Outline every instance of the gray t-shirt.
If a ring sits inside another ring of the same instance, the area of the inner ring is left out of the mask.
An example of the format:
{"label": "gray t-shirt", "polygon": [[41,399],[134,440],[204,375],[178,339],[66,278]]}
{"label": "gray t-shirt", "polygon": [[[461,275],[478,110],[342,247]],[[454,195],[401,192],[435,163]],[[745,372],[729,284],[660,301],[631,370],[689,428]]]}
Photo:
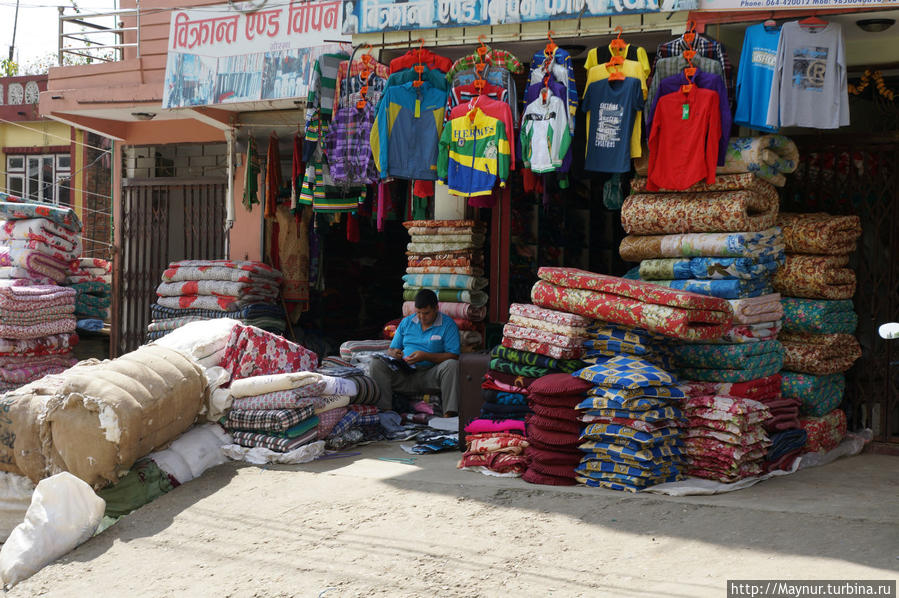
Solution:
{"label": "gray t-shirt", "polygon": [[797,20],[783,25],[777,52],[776,66],[768,108],[767,125],[771,127],[781,127],[795,126],[831,129],[849,125],[849,117],[846,58],[841,24],[832,22],[823,27],[802,27]]}

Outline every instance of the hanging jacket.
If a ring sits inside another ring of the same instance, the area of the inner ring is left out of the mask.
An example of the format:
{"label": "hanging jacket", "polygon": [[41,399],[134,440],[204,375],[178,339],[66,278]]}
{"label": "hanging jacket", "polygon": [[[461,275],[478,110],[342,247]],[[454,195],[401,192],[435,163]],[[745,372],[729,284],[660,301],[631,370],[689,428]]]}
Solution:
{"label": "hanging jacket", "polygon": [[531,73],[538,69],[543,67],[545,62],[549,59],[559,65],[563,66],[567,72],[567,80],[559,80],[559,82],[565,84],[567,91],[569,120],[571,124],[571,131],[574,132],[573,124],[579,103],[579,99],[575,79],[575,75],[570,55],[566,50],[557,47],[551,57],[547,57],[544,50],[535,53],[532,60],[530,69]]}
{"label": "hanging jacket", "polygon": [[402,85],[387,87],[377,108],[377,113],[370,137],[370,144],[381,179],[392,177],[419,180],[436,180],[438,145],[443,127],[443,118],[447,94],[426,81],[419,87],[415,87],[411,81]]}
{"label": "hanging jacket", "polygon": [[[509,104],[513,119],[516,124],[520,121],[517,87],[515,80],[508,69],[496,66],[487,66],[481,73],[482,77],[490,84],[505,89],[506,93],[505,101]],[[473,69],[467,70],[455,73],[452,80],[452,88],[473,84],[477,77],[477,72]]]}
{"label": "hanging jacket", "polygon": [[528,105],[523,115],[521,131],[522,158],[526,167],[537,173],[553,172],[560,168],[571,143],[566,102],[547,91],[545,99],[543,94]]}
{"label": "hanging jacket", "polygon": [[467,115],[452,119],[444,129],[440,139],[440,149],[438,167],[439,180],[448,185],[450,194],[466,197],[486,195],[491,194],[498,178],[503,184],[508,177],[510,168],[510,143],[502,120],[486,115],[482,110],[475,108],[474,120]]}

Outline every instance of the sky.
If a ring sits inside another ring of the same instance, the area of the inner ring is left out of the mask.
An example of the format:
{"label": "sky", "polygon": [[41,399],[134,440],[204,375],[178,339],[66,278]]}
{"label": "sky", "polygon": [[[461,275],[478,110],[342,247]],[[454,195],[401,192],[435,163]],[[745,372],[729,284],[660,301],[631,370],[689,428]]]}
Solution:
{"label": "sky", "polygon": [[[15,61],[22,65],[27,65],[58,51],[58,5],[69,7],[67,14],[73,14],[70,0],[20,0],[18,23],[15,42]],[[0,59],[7,59],[12,38],[16,7],[16,0],[0,0]],[[85,13],[106,11],[114,8],[116,4],[115,0],[76,0],[78,7]]]}

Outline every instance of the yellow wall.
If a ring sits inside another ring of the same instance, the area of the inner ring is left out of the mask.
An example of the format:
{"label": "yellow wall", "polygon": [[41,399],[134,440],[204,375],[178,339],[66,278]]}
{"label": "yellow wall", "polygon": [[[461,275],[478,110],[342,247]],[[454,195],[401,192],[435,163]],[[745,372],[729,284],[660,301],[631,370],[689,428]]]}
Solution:
{"label": "yellow wall", "polygon": [[84,158],[81,144],[84,140],[84,132],[59,122],[48,120],[19,122],[14,124],[0,122],[0,188],[5,190],[7,186],[6,163],[6,155],[1,148],[8,147],[42,147],[72,145],[72,131],[75,131],[76,150],[71,163],[71,170],[73,177],[71,185],[74,190],[73,207],[78,215],[82,218],[83,194],[82,190]]}

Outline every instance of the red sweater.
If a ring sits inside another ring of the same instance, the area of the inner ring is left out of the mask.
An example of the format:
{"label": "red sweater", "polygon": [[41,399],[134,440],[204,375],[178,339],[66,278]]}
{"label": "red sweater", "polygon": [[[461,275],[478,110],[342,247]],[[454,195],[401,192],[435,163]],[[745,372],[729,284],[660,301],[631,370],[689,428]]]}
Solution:
{"label": "red sweater", "polygon": [[389,69],[391,74],[412,67],[417,64],[423,64],[430,68],[439,70],[446,74],[452,67],[453,62],[448,58],[435,54],[427,49],[415,49],[408,51],[403,55],[390,61]]}
{"label": "red sweater", "polygon": [[714,184],[721,131],[721,120],[718,104],[719,99],[715,90],[701,89],[694,85],[689,93],[674,92],[659,98],[654,115],[649,142],[649,164],[647,190],[656,191],[661,189],[684,190],[704,179],[709,184]]}

